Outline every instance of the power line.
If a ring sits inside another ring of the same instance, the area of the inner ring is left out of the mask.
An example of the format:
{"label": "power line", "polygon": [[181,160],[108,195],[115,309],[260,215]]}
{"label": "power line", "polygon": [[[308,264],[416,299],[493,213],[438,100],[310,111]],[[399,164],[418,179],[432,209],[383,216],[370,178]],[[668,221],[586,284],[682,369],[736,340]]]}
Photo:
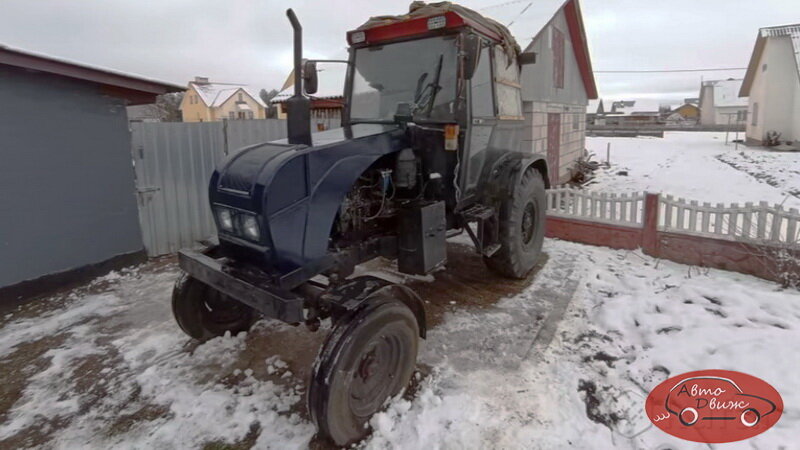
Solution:
{"label": "power line", "polygon": [[480,11],[484,11],[490,9],[506,6],[515,4],[522,3],[529,0],[513,0],[507,2],[491,5],[481,8],[477,9]]}
{"label": "power line", "polygon": [[513,23],[518,19],[530,8],[534,1],[530,1],[522,10],[517,16],[508,23],[507,28],[510,28]]}
{"label": "power line", "polygon": [[725,71],[740,70],[745,70],[748,68],[744,67],[745,68],[715,68],[693,69],[678,69],[656,70],[596,70],[592,72],[596,73],[670,73],[693,72]]}

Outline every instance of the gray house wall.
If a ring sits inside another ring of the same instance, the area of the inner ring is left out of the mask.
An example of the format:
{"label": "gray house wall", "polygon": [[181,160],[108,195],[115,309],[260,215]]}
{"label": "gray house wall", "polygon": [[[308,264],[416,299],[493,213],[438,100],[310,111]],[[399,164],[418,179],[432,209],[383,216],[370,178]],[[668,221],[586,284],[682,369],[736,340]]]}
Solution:
{"label": "gray house wall", "polygon": [[[586,90],[580,72],[563,10],[560,10],[524,50],[535,52],[537,56],[536,64],[523,66],[521,77],[522,85],[523,109],[526,121],[526,139],[535,152],[546,154],[548,137],[547,120],[548,113],[561,113],[558,183],[564,183],[570,179],[572,170],[585,148],[586,106],[588,102]],[[555,88],[553,77],[554,60],[552,42],[552,30],[554,26],[563,33],[565,41],[564,56],[564,88]]]}
{"label": "gray house wall", "polygon": [[130,151],[130,141],[124,101],[103,95],[96,84],[0,65],[0,245],[0,288],[43,276],[100,263],[118,256],[140,252],[143,248],[139,224]]}

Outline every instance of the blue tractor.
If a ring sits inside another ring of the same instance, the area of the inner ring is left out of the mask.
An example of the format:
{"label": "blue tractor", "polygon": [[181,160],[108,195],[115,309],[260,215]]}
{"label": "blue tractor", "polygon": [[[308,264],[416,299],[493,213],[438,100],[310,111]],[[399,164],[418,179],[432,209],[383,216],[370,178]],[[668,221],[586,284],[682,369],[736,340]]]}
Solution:
{"label": "blue tractor", "polygon": [[508,277],[525,278],[538,260],[543,243],[548,176],[545,156],[533,152],[526,135],[521,99],[520,68],[535,61],[535,54],[522,53],[504,26],[457,5],[443,3],[418,7],[405,16],[378,18],[347,34],[349,53],[341,129],[310,133],[309,99],[317,90],[317,61],[302,60],[302,29],[293,11],[286,11],[294,29],[294,96],[288,100],[288,139],[250,146],[234,154],[219,166],[210,180],[209,195],[220,243],[201,252],[185,250],[178,255],[182,273],[173,291],[173,313],[182,330],[199,341],[246,330],[261,316],[318,329],[321,320],[330,319],[333,325],[316,361],[308,391],[308,409],[321,434],[342,445],[358,441],[367,431],[366,422],[386,401],[406,387],[415,368],[419,338],[426,338],[425,304],[410,288],[374,277],[352,277],[355,266],[380,256],[395,261],[401,273],[428,274],[447,264],[447,237],[465,231],[490,269]]}

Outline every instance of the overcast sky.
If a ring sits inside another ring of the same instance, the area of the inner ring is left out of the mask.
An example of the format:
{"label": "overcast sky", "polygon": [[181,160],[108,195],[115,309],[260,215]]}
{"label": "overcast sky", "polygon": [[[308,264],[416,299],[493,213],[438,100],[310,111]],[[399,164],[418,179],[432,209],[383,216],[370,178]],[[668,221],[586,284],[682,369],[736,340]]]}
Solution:
{"label": "overcast sky", "polygon": [[[266,88],[280,88],[291,68],[291,29],[284,12],[289,5],[295,9],[304,27],[306,57],[333,58],[345,56],[345,32],[360,25],[371,15],[406,13],[409,1],[369,0],[285,1],[253,0],[0,0],[0,44],[138,74],[184,85],[197,74],[217,81],[240,82]],[[582,7],[594,70],[629,70],[746,67],[759,27],[800,22],[800,0],[582,0]],[[679,74],[594,74],[602,98],[653,98],[665,103],[698,96],[700,80],[744,76],[741,71]],[[536,31],[536,8],[531,8],[516,20],[511,29],[524,48]],[[506,24],[518,16],[529,2],[523,1],[481,10],[486,14]],[[479,10],[508,0],[464,0],[461,4]],[[533,0],[535,4],[553,0]]]}

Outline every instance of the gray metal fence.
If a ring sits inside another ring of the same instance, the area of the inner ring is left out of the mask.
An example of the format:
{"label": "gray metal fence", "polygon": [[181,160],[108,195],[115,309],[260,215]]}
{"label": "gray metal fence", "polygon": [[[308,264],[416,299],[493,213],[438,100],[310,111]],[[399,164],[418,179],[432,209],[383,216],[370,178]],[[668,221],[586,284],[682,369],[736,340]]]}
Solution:
{"label": "gray metal fence", "polygon": [[135,171],[140,220],[145,248],[150,257],[173,253],[181,248],[191,246],[214,235],[215,229],[208,202],[208,181],[217,163],[228,154],[232,154],[245,146],[284,138],[287,134],[285,120],[252,120],[240,121],[188,123],[131,123],[132,153]]}

